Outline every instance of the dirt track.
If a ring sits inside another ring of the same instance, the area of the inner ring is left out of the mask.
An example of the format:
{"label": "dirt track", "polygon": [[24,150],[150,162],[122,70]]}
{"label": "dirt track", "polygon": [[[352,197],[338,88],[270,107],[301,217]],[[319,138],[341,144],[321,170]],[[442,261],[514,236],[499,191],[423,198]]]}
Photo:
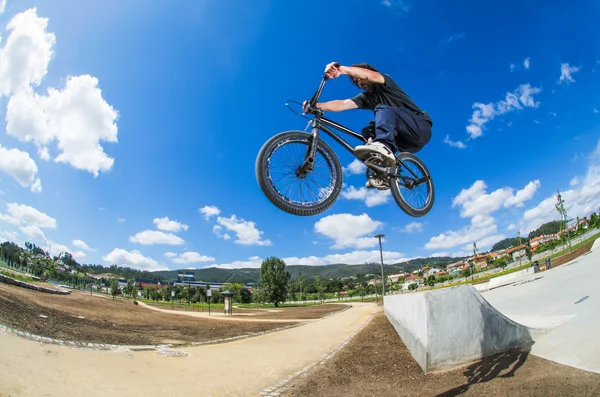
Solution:
{"label": "dirt track", "polygon": [[[198,396],[260,396],[261,390],[271,387],[308,366],[313,364],[329,353],[364,323],[376,309],[374,305],[355,303],[353,307],[318,321],[314,321],[281,331],[221,344],[176,348],[175,352],[190,353],[179,357],[171,357],[159,351],[124,352],[114,351],[89,351],[33,342],[13,335],[0,334],[0,350],[6,359],[0,360],[0,392],[12,397],[23,396],[99,396],[116,395],[120,397],[135,396],[181,395]],[[215,324],[241,324],[237,322],[214,321]],[[156,315],[147,308],[143,311]],[[23,374],[35,374],[34,378]]]}
{"label": "dirt track", "polygon": [[280,395],[281,397],[300,396],[304,397],[323,396],[453,396],[460,395],[485,396],[585,396],[600,395],[600,375],[579,370],[523,353],[515,352],[503,353],[458,370],[442,373],[425,375],[382,312],[366,327],[341,351],[334,358],[311,373],[305,378],[300,378],[292,382],[289,389]]}
{"label": "dirt track", "polygon": [[[0,324],[16,329],[58,339],[96,343],[137,345],[171,343],[183,343],[207,341],[255,333],[296,324],[297,322],[278,323],[265,321],[221,321],[209,318],[199,318],[155,311],[133,304],[131,300],[120,300],[104,299],[75,291],[69,295],[56,295],[46,294],[0,283]],[[296,308],[294,315],[300,315],[303,311],[305,318],[320,317],[345,306],[326,305],[314,308],[308,307]],[[40,315],[48,316],[43,319]]]}

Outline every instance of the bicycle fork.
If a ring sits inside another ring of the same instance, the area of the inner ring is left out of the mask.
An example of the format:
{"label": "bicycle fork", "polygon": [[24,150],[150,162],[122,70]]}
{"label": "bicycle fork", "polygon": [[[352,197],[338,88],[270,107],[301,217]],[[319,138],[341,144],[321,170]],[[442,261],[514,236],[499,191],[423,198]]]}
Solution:
{"label": "bicycle fork", "polygon": [[312,131],[309,138],[308,146],[306,154],[304,160],[302,164],[296,171],[296,176],[302,178],[306,176],[306,174],[314,169],[314,162],[315,160],[319,137],[318,134],[319,129],[316,120],[313,120],[311,124],[312,124]]}

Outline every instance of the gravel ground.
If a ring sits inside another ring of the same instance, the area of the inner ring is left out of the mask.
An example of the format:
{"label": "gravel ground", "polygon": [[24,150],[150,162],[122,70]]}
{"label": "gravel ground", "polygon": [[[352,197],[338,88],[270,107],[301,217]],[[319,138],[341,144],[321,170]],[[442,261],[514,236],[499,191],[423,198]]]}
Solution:
{"label": "gravel ground", "polygon": [[[97,297],[75,291],[68,295],[53,295],[0,283],[0,324],[19,330],[57,339],[97,343],[134,345],[200,342],[250,334],[296,324],[293,322],[284,324],[268,322],[223,321],[206,318],[197,318],[153,311],[133,304],[131,300],[115,300]],[[48,316],[44,318],[39,315]]]}

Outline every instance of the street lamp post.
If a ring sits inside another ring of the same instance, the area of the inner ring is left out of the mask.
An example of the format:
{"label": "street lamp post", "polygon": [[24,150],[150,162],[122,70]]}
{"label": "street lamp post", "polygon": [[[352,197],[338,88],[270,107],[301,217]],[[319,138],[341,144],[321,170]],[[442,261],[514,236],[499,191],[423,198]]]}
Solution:
{"label": "street lamp post", "polygon": [[381,264],[382,285],[382,300],[385,295],[385,284],[384,271],[384,267],[382,251],[382,247],[381,238],[385,236],[384,234],[379,234],[373,237],[379,239],[380,252]]}

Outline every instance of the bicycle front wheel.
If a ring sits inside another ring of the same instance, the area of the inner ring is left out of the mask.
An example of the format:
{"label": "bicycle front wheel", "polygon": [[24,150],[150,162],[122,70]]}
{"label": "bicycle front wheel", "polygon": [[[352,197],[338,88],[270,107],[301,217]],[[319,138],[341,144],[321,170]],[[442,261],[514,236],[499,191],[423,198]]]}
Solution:
{"label": "bicycle front wheel", "polygon": [[305,175],[297,175],[297,169],[302,165],[309,146],[310,134],[302,131],[287,131],[274,136],[263,145],[258,154],[255,167],[257,181],[264,194],[275,206],[288,213],[300,216],[309,216],[319,214],[330,208],[337,199],[341,191],[342,185],[342,169],[339,161],[334,151],[323,141],[319,139],[314,164],[314,169]]}

